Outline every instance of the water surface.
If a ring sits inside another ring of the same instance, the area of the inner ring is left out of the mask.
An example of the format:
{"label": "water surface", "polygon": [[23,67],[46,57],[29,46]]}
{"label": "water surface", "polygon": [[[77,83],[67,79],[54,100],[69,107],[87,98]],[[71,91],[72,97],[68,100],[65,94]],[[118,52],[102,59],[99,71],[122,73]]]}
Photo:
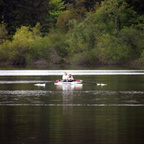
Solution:
{"label": "water surface", "polygon": [[[29,74],[28,71],[15,71],[5,71],[5,74],[0,70],[0,138],[0,143],[5,144],[68,144],[66,143],[75,144],[85,144],[89,143],[94,144],[144,144],[144,133],[143,135],[144,128],[143,122],[144,122],[144,74],[142,70],[127,71],[129,70],[121,71],[81,71],[71,71],[76,79],[82,79],[87,82],[105,83],[107,86],[99,86],[88,83],[83,83],[83,85],[67,86],[54,86],[53,81],[61,78],[60,73],[66,70],[58,71],[33,71],[31,69]],[[46,83],[46,87],[35,86],[36,83]]]}

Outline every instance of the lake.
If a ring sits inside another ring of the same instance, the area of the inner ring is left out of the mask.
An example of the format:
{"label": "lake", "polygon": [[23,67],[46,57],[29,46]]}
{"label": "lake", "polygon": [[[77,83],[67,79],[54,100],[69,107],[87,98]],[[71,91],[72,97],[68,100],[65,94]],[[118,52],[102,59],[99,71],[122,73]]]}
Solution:
{"label": "lake", "polygon": [[[144,70],[0,70],[0,143],[5,144],[77,144],[143,144],[144,142]],[[53,81],[57,79],[61,79],[61,75],[66,71],[73,74],[75,79],[81,79],[85,81],[84,84],[68,86],[55,86]],[[45,86],[37,86],[34,84],[42,84],[45,83]],[[103,86],[94,84],[94,83],[107,84]]]}

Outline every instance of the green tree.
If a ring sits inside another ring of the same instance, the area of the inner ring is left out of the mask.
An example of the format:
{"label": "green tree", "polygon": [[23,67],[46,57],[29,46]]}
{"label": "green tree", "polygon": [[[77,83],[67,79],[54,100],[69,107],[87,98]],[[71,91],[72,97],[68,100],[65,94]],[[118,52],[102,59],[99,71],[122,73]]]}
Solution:
{"label": "green tree", "polygon": [[1,7],[0,16],[0,20],[5,22],[8,26],[9,33],[14,34],[16,29],[21,27],[22,26],[29,26],[34,27],[38,21],[41,24],[43,33],[44,33],[48,32],[51,26],[55,24],[57,16],[58,16],[61,11],[64,7],[64,2],[63,4],[62,0],[28,0],[30,1],[25,0],[19,1],[21,0],[15,0],[9,1],[11,0],[4,0],[6,1],[1,0],[0,3],[0,9]]}
{"label": "green tree", "polygon": [[[84,21],[79,23],[77,20],[70,21],[69,25],[70,23],[71,28],[68,33],[67,36],[67,42],[68,46],[67,48],[71,56],[71,53],[75,59],[74,55],[78,56],[77,57],[77,61],[83,61],[85,60],[81,58],[86,56],[87,62],[88,60],[91,64],[93,59],[96,63],[112,64],[123,63],[133,60],[133,61],[139,58],[143,49],[143,39],[142,41],[143,33],[143,26],[142,22],[137,22],[140,18],[136,16],[136,12],[131,9],[124,1],[114,0],[108,0],[110,1],[106,1],[102,2],[101,7],[95,12],[91,12],[87,14],[87,16]],[[128,19],[129,16],[133,16],[131,17]]]}
{"label": "green tree", "polygon": [[87,12],[91,11],[95,11],[100,5],[98,1],[96,0],[90,0],[92,1],[86,0],[70,0],[72,1],[67,1],[65,2],[66,10],[61,13],[57,20],[56,26],[62,31],[67,32],[69,28],[69,24],[68,26],[69,21],[75,19],[79,22],[81,22],[85,19]]}
{"label": "green tree", "polygon": [[64,2],[61,0],[50,0],[49,3],[50,10],[49,11],[50,15],[54,17],[55,18],[57,18],[61,13],[63,9],[64,11],[65,5],[64,7]]}
{"label": "green tree", "polygon": [[1,61],[6,61],[11,64],[16,65],[21,65],[26,64],[26,57],[32,47],[32,46],[36,40],[40,38],[40,33],[38,28],[39,28],[38,23],[34,28],[30,28],[30,27],[23,26],[17,30],[15,34],[12,39],[12,41],[8,40],[1,45],[0,46],[0,53],[5,55],[1,58]]}
{"label": "green tree", "polygon": [[117,0],[110,0],[106,1],[106,0],[101,3],[101,8],[99,8],[95,14],[95,22],[103,25],[104,27],[105,25],[104,29],[109,31],[109,32],[115,29],[120,29],[124,27],[122,26],[130,26],[135,23],[135,19],[137,15],[136,15],[135,11],[132,10],[125,1]]}
{"label": "green tree", "polygon": [[6,28],[6,24],[5,23],[1,23],[0,26],[0,44],[4,43],[5,41],[8,37],[8,32]]}
{"label": "green tree", "polygon": [[25,0],[20,1],[18,0],[12,0],[14,1],[4,0],[2,4],[1,18],[4,22],[8,24],[8,29],[10,33],[14,34],[16,29],[16,28],[20,28],[22,25],[27,26],[35,26],[37,22],[39,22],[43,25],[42,26],[46,23],[45,15],[49,14],[48,13],[48,6],[45,4],[46,0],[36,0],[38,1],[32,0],[29,1]]}
{"label": "green tree", "polygon": [[144,1],[142,0],[126,0],[126,1],[130,6],[134,8],[134,9],[138,14],[143,15],[144,13]]}
{"label": "green tree", "polygon": [[61,0],[50,0],[49,3],[49,10],[50,18],[49,16],[51,27],[55,26],[55,25],[57,21],[58,16],[61,14],[65,7],[64,4],[65,3]]}

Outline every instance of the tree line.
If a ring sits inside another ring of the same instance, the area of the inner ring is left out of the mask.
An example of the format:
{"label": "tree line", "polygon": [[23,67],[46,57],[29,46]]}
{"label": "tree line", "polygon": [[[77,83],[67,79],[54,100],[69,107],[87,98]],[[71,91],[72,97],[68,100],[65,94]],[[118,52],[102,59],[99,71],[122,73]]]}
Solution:
{"label": "tree line", "polygon": [[32,0],[29,1],[25,0],[12,0],[14,1],[6,0],[0,0],[0,9],[1,7],[0,16],[0,63],[3,63],[15,65],[23,65],[33,63],[37,61],[43,61],[50,64],[64,64],[62,63],[85,65],[116,64],[135,64],[139,65],[144,63],[144,2],[141,0],[36,0],[38,1]]}

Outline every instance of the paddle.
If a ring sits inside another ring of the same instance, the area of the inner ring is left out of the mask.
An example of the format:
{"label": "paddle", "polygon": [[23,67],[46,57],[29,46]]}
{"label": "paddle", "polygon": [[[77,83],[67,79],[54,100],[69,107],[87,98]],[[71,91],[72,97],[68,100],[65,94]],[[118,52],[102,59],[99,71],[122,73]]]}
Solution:
{"label": "paddle", "polygon": [[95,82],[83,81],[83,83],[88,83],[96,85],[104,86],[108,84],[97,83]]}
{"label": "paddle", "polygon": [[[108,84],[99,83],[86,81],[82,81],[83,83],[87,83],[92,84],[99,86],[106,86]],[[39,83],[33,85],[37,86],[44,86],[49,83],[54,83],[52,82],[60,81],[58,80],[54,81],[48,81],[44,83]],[[75,80],[74,80],[72,81],[77,81]]]}
{"label": "paddle", "polygon": [[50,83],[54,83],[56,81],[48,81],[46,82],[33,84],[36,86],[40,86],[45,87],[46,85],[46,84]]}

